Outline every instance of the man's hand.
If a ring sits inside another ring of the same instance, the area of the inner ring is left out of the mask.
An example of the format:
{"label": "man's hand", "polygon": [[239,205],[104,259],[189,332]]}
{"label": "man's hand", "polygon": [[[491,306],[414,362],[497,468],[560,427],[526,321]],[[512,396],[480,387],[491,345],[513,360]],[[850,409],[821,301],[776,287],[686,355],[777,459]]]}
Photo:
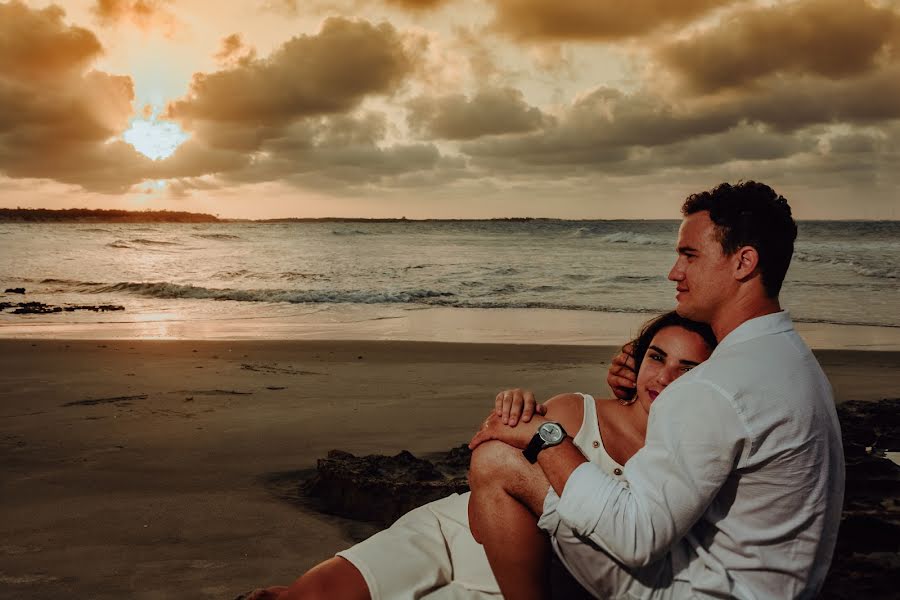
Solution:
{"label": "man's hand", "polygon": [[520,421],[524,423],[531,421],[533,414],[544,415],[547,411],[546,406],[537,402],[532,391],[517,388],[500,392],[495,398],[495,414],[500,418],[502,423],[514,428]]}
{"label": "man's hand", "polygon": [[473,450],[481,443],[492,440],[497,440],[518,448],[525,449],[541,424],[548,420],[536,414],[529,424],[521,423],[512,427],[502,423],[502,419],[495,411],[488,416],[469,444],[469,448]]}
{"label": "man's hand", "polygon": [[613,359],[608,372],[607,379],[607,383],[616,397],[622,400],[632,398],[635,391],[637,376],[635,369],[635,363],[633,355],[633,345],[629,342]]}

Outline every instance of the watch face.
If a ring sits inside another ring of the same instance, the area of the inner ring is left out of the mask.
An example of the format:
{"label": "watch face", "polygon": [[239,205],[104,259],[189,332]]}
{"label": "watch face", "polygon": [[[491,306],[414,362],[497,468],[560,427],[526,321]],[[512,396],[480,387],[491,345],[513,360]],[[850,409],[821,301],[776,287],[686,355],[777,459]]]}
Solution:
{"label": "watch face", "polygon": [[542,440],[547,444],[556,444],[563,440],[564,433],[561,427],[557,423],[550,422],[542,424],[539,429],[539,433]]}

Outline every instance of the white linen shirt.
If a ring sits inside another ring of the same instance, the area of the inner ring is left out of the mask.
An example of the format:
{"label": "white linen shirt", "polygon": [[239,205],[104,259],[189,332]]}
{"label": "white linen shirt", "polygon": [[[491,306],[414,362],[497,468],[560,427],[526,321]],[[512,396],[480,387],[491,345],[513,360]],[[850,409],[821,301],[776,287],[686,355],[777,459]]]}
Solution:
{"label": "white linen shirt", "polygon": [[831,387],[811,351],[795,331],[787,311],[748,320],[724,338],[708,360],[667,387],[651,407],[645,446],[630,459],[624,469],[625,482],[615,479],[590,462],[579,466],[567,480],[557,508],[561,520],[579,536],[588,538],[626,566],[637,567],[662,559],[671,560],[675,580],[689,582],[696,597],[801,598],[815,597],[828,570],[837,537],[844,492],[844,461],[841,437]]}

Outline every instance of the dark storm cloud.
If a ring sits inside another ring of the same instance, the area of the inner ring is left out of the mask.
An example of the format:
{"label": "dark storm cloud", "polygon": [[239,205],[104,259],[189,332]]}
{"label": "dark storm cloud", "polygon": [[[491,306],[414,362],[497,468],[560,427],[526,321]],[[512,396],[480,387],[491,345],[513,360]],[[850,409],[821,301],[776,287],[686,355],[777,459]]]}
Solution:
{"label": "dark storm cloud", "polygon": [[521,92],[511,88],[492,88],[479,91],[471,98],[458,94],[435,97],[421,96],[407,103],[409,124],[412,130],[428,137],[452,140],[468,140],[484,136],[511,133],[521,133],[536,130],[548,119],[540,110],[527,104]]}
{"label": "dark storm cloud", "polygon": [[714,28],[685,39],[662,46],[657,52],[657,57],[664,69],[674,74],[694,93],[710,93],[729,88],[748,87],[769,76],[797,77],[811,75],[837,80],[860,75],[879,69],[886,63],[900,61],[900,12],[896,9],[877,7],[863,0],[803,0],[797,2],[762,8],[748,8],[730,15]]}
{"label": "dark storm cloud", "polygon": [[577,40],[609,41],[647,34],[665,26],[682,25],[700,17],[714,9],[734,3],[734,0],[632,0],[625,4],[618,0],[571,0],[559,1],[537,0],[490,0],[496,10],[492,28],[519,40],[528,41],[554,41]]}

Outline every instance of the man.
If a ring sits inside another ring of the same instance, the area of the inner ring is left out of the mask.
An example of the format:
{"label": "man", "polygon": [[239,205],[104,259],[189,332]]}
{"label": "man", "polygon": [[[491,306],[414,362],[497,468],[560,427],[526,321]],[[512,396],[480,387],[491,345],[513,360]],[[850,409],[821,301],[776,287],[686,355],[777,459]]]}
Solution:
{"label": "man", "polygon": [[689,196],[683,206],[676,261],[668,276],[676,285],[677,311],[683,316],[710,324],[720,342],[710,359],[666,388],[652,406],[645,445],[625,466],[623,482],[587,462],[563,430],[538,413],[528,423],[509,428],[494,412],[472,440],[470,523],[476,538],[482,543],[504,595],[509,598],[547,597],[547,534],[557,555],[581,584],[598,597],[660,597],[814,598],[827,572],[835,544],[843,499],[844,465],[840,433],[830,386],[810,350],[794,331],[788,314],[782,311],[777,297],[789,264],[797,231],[787,202],[766,185],[750,181]]}

